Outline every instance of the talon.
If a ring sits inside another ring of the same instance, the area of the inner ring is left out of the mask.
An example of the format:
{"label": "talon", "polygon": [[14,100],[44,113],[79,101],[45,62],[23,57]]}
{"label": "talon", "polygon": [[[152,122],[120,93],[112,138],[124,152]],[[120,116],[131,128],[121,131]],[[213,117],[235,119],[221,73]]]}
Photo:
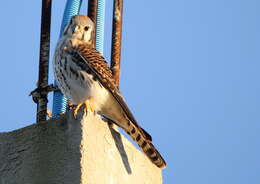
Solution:
{"label": "talon", "polygon": [[88,109],[93,113],[95,111],[93,107],[90,105],[90,101],[88,100],[85,102],[86,108],[87,111]]}
{"label": "talon", "polygon": [[83,104],[79,104],[75,106],[77,107],[75,108],[73,113],[75,120],[77,116],[77,114],[79,110]]}
{"label": "talon", "polygon": [[87,99],[84,103],[76,105],[76,106],[73,113],[75,120],[77,116],[77,114],[82,105],[85,105],[84,109],[84,113],[87,114],[88,110],[92,112],[92,113],[95,112],[94,108],[90,105],[90,101],[88,100]]}
{"label": "talon", "polygon": [[84,113],[87,115],[87,108],[85,103]]}

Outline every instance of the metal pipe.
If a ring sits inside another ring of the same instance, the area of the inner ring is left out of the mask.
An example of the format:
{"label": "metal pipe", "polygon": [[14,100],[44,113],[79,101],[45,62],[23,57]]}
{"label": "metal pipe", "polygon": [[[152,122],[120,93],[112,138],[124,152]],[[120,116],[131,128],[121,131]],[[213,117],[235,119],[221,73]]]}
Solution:
{"label": "metal pipe", "polygon": [[119,89],[120,81],[120,65],[121,53],[122,29],[122,25],[123,7],[123,0],[114,0],[113,9],[113,19],[112,38],[111,59],[111,68],[116,85]]}
{"label": "metal pipe", "polygon": [[88,16],[94,23],[95,27],[93,37],[94,37],[93,41],[94,39],[94,47],[96,47],[96,26],[97,18],[97,14],[98,0],[88,0]]}
{"label": "metal pipe", "polygon": [[[41,89],[47,86],[48,86],[48,77],[49,61],[50,41],[50,35],[51,15],[51,10],[52,0],[42,0],[41,22],[41,28],[40,45],[39,66],[38,84],[37,85],[38,88]],[[37,101],[37,117],[36,121],[38,122],[46,120],[47,110],[47,104],[48,100],[47,97],[47,93],[45,94],[41,94]]]}
{"label": "metal pipe", "polygon": [[98,0],[97,13],[96,31],[96,49],[102,54],[103,54],[104,40],[104,32],[105,16],[105,0]]}

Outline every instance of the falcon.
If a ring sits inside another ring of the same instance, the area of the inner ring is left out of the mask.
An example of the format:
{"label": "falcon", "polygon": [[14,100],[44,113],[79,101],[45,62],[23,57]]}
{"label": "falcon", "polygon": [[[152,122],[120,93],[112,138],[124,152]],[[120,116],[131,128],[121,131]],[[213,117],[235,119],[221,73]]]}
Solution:
{"label": "falcon", "polygon": [[58,82],[58,86],[64,95],[69,99],[72,104],[76,106],[73,113],[76,119],[79,108],[83,105],[85,105],[85,113],[87,109],[102,115],[113,121],[118,126],[127,132],[128,135],[136,142],[151,161],[160,168],[165,168],[166,164],[164,160],[152,143],[152,138],[145,130],[140,127],[127,105],[124,99],[116,86],[112,75],[112,71],[102,55],[94,48],[93,44],[94,24],[89,17],[82,15],[77,15],[72,17],[70,22],[65,28],[62,36],[58,42],[55,51],[54,60],[53,64],[55,77]]}

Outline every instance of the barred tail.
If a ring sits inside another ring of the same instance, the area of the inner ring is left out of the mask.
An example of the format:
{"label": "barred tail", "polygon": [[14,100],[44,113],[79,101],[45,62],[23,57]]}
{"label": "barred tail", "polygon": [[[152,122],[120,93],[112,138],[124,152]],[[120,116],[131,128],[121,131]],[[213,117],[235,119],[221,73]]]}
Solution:
{"label": "barred tail", "polygon": [[163,158],[151,142],[151,136],[145,131],[142,128],[134,126],[135,125],[129,122],[127,123],[128,127],[126,131],[128,135],[132,137],[132,138],[140,147],[146,155],[151,161],[153,163],[158,167],[161,168],[165,168],[167,167],[166,163]]}

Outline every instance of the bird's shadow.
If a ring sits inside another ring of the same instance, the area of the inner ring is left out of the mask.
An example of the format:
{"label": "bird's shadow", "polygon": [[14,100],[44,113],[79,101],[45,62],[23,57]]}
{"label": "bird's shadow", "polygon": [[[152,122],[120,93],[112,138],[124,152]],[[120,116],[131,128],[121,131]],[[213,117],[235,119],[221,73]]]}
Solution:
{"label": "bird's shadow", "polygon": [[110,130],[112,136],[115,142],[115,144],[119,153],[120,153],[121,158],[125,168],[128,174],[132,174],[132,171],[130,166],[128,157],[123,144],[121,134],[119,133],[115,130],[114,131],[113,125],[114,125],[113,121],[105,117],[101,118],[104,120],[108,123],[108,126]]}

